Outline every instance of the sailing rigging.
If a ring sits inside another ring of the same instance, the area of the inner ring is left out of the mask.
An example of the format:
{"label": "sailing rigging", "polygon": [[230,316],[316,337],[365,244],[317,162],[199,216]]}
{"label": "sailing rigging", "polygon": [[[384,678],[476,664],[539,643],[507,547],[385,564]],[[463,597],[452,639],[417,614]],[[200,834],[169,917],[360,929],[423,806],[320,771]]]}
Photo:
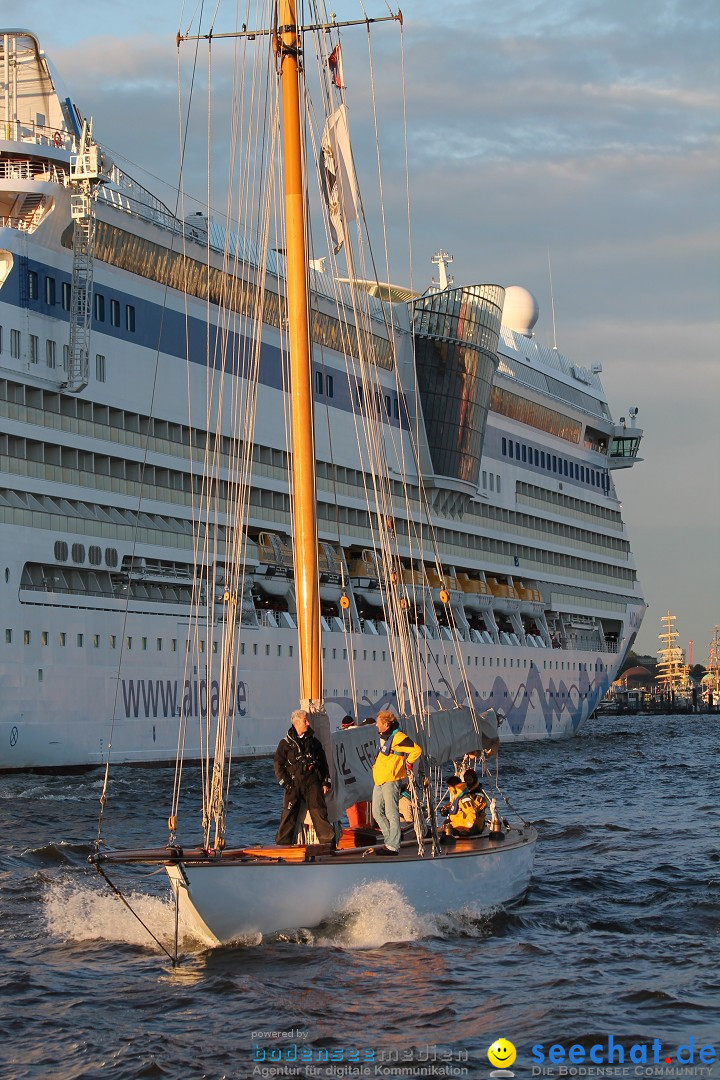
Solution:
{"label": "sailing rigging", "polygon": [[[470,697],[463,708],[451,690],[451,708],[441,707],[450,683],[437,690],[428,638],[417,630],[434,587],[445,610],[449,634],[442,638],[442,652],[463,670],[462,637],[457,631],[457,615],[434,538],[429,510],[402,536],[396,526],[396,509],[407,497],[389,477],[388,458],[404,451],[395,443],[377,373],[382,364],[374,349],[378,334],[368,323],[368,291],[354,287],[358,274],[346,207],[355,197],[338,195],[331,213],[340,221],[350,286],[341,322],[344,351],[358,396],[354,416],[361,457],[367,467],[368,511],[387,645],[396,680],[395,704],[404,728],[424,749],[422,785],[409,778],[414,808],[414,836],[405,839],[391,874],[421,912],[476,902],[488,907],[520,898],[529,885],[536,834],[525,822],[513,826],[501,819],[491,793],[492,823],[487,833],[459,839],[443,850],[438,841],[432,790],[446,761],[481,763],[488,787],[492,779],[485,761],[497,751],[496,714],[477,714]],[[208,571],[208,594],[223,582],[221,610],[198,603],[189,640],[221,624],[217,721],[213,739],[209,709],[205,709],[207,759],[203,764],[203,843],[196,848],[179,844],[177,812],[183,768],[179,754],[167,847],[162,850],[111,852],[99,845],[93,860],[100,870],[110,864],[160,861],[166,868],[180,914],[205,941],[230,941],[254,931],[264,933],[321,922],[353,887],[368,880],[385,879],[388,872],[367,856],[379,846],[379,838],[346,832],[338,845],[311,843],[231,848],[228,843],[227,796],[232,750],[232,700],[245,589],[243,538],[247,530],[249,485],[242,471],[219,578]],[[229,36],[270,42],[281,101],[267,115],[282,114],[283,265],[286,294],[280,302],[287,336],[293,558],[300,701],[336,769],[331,812],[337,820],[346,806],[371,792],[372,737],[362,728],[330,734],[323,689],[322,612],[316,489],[316,416],[313,381],[313,334],[306,147],[301,119],[311,111],[304,87],[305,38],[319,30],[324,69],[326,35],[344,25],[333,20],[298,26],[295,0],[280,0],[271,31],[242,30],[236,35],[183,35],[180,41]],[[479,345],[463,352],[459,366],[461,439],[477,458],[483,435],[491,377],[498,364],[491,342],[497,343],[503,289],[490,286],[442,292],[413,300],[414,327],[436,337],[438,318],[460,318],[470,339],[477,333]],[[323,157],[337,187],[354,185],[350,165],[342,158],[346,115],[337,116],[326,93],[326,110],[335,122],[333,141],[325,136]],[[206,558],[210,522],[217,495],[217,479],[208,478],[209,508],[198,515],[197,548],[217,576],[216,559]],[[341,568],[338,602],[352,657],[352,620],[345,573]],[[392,311],[383,311],[391,365],[396,368]],[[250,379],[240,395],[244,420],[254,412]],[[208,404],[213,407],[222,393],[208,364]],[[399,419],[411,452],[419,459],[408,414]],[[419,557],[427,544],[435,553],[435,582]],[[248,347],[249,358],[262,332],[263,310],[250,312],[257,330]],[[205,655],[208,687],[217,660],[209,651]],[[403,22],[400,12],[364,23]],[[242,446],[252,443],[252,426],[243,428]],[[337,63],[325,72],[336,88]]]}

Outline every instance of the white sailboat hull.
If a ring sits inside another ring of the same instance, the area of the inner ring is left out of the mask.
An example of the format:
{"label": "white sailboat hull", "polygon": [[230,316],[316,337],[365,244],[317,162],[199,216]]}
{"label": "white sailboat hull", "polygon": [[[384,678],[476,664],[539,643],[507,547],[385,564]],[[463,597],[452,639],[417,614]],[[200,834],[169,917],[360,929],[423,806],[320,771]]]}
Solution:
{"label": "white sailboat hull", "polygon": [[419,915],[438,914],[470,906],[483,912],[522,898],[531,880],[536,831],[531,827],[510,830],[503,841],[495,842],[486,837],[473,841],[460,841],[433,859],[429,854],[419,859],[414,845],[408,845],[408,854],[391,859],[340,852],[314,862],[222,861],[170,864],[165,866],[178,902],[181,920],[201,938],[216,945],[258,935],[318,925],[340,910],[357,887],[387,881],[400,888]]}

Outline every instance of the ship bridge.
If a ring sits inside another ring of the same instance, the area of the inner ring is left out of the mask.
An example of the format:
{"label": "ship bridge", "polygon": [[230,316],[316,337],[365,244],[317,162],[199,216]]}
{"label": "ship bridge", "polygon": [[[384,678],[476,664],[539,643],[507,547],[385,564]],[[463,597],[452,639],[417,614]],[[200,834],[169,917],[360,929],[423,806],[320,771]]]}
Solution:
{"label": "ship bridge", "polygon": [[638,451],[643,432],[636,424],[637,408],[633,407],[629,409],[630,423],[628,427],[625,417],[620,417],[619,423],[614,425],[608,448],[608,465],[610,469],[629,468],[642,458],[638,458]]}

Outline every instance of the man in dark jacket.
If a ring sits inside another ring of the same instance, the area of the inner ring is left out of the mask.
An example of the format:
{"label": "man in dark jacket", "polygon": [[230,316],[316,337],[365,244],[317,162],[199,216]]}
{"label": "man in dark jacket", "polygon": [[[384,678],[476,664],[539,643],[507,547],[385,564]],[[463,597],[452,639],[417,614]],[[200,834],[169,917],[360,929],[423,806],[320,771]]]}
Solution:
{"label": "man in dark jacket", "polygon": [[298,816],[303,801],[307,807],[320,844],[335,844],[334,828],[328,820],[325,796],[331,788],[327,759],[321,743],[314,735],[306,710],[298,709],[291,714],[291,725],[286,736],[279,744],[274,757],[274,770],[279,783],[284,789],[283,811],[275,842],[280,845],[294,844]]}

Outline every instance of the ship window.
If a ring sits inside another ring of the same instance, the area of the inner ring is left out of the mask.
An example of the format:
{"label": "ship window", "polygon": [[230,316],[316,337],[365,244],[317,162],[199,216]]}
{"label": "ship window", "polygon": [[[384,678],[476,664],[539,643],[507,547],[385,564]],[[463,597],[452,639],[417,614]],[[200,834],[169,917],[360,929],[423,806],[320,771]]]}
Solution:
{"label": "ship window", "polygon": [[395,419],[399,420],[399,401],[397,397],[393,397],[393,401],[394,411],[393,409]]}
{"label": "ship window", "polygon": [[553,471],[557,471],[557,459],[556,455],[552,455],[552,469]]}
{"label": "ship window", "polygon": [[176,653],[177,649],[177,639],[171,639],[171,651]]}
{"label": "ship window", "polygon": [[96,293],[94,297],[94,314],[96,321],[103,322],[105,321],[105,300],[104,295],[100,293]]}
{"label": "ship window", "polygon": [[71,553],[73,561],[80,563],[85,561],[85,549],[84,545],[77,543],[72,545]]}
{"label": "ship window", "polygon": [[71,304],[71,286],[69,282],[63,282],[61,292],[62,308],[69,312]]}
{"label": "ship window", "polygon": [[289,644],[288,649],[288,653],[291,658],[293,655],[294,646]]}
{"label": "ship window", "polygon": [[563,459],[563,472],[565,476],[568,476],[568,463],[567,459]]}
{"label": "ship window", "polygon": [[55,543],[54,548],[54,556],[57,561],[66,561],[68,557],[68,546],[66,542],[57,540]]}
{"label": "ship window", "polygon": [[502,453],[505,457],[507,454],[507,440],[504,436],[502,439]]}
{"label": "ship window", "polygon": [[54,306],[56,302],[56,283],[54,277],[45,277],[45,301],[47,305]]}
{"label": "ship window", "polygon": [[510,440],[509,443],[509,457],[512,458],[514,457],[514,444],[512,440]]}
{"label": "ship window", "polygon": [[574,469],[574,475],[576,480],[580,479],[579,478],[579,465],[575,462]]}
{"label": "ship window", "polygon": [[21,341],[20,331],[16,330],[11,330],[10,335],[10,343],[11,357],[18,359],[20,357]]}
{"label": "ship window", "polygon": [[487,489],[487,471],[483,469],[482,474],[482,485],[484,489]]}
{"label": "ship window", "polygon": [[317,394],[322,395],[323,391],[323,372],[319,370],[315,372],[315,382],[316,390]]}
{"label": "ship window", "polygon": [[60,632],[59,635],[59,643],[61,647],[65,647],[66,645],[66,633],[64,632]]}
{"label": "ship window", "polygon": [[69,365],[69,345],[65,344],[63,346],[63,369],[67,372]]}
{"label": "ship window", "polygon": [[141,647],[143,651],[147,651],[147,637],[142,637],[141,640]]}
{"label": "ship window", "polygon": [[520,460],[520,446],[519,442],[515,442],[515,456],[517,460]]}
{"label": "ship window", "polygon": [[28,270],[27,278],[28,294],[28,298],[32,300],[38,298],[38,276],[36,271]]}
{"label": "ship window", "polygon": [[98,634],[94,634],[96,635],[93,635],[93,647],[95,648],[99,648],[100,644],[100,638]]}
{"label": "ship window", "polygon": [[499,494],[501,491],[501,479],[500,474],[496,475],[496,489]]}
{"label": "ship window", "polygon": [[109,642],[111,650],[116,648],[116,635],[113,634],[109,636]]}
{"label": "ship window", "polygon": [[534,454],[534,465],[537,467],[539,463],[539,453],[537,448],[535,448],[533,452]]}
{"label": "ship window", "polygon": [[30,344],[30,363],[39,363],[39,339],[37,335],[31,335],[29,336]]}
{"label": "ship window", "polygon": [[162,638],[157,638],[156,641],[156,650],[158,651],[162,651]]}
{"label": "ship window", "polygon": [[5,633],[5,640],[7,644],[12,643],[12,628],[6,628]]}
{"label": "ship window", "polygon": [[127,650],[131,650],[132,648],[132,636],[127,636],[125,640],[125,646]]}
{"label": "ship window", "polygon": [[82,633],[78,633],[77,636],[77,647],[83,647],[84,641],[84,636]]}
{"label": "ship window", "polygon": [[489,481],[490,491],[494,491],[494,474],[490,473],[489,476]]}
{"label": "ship window", "polygon": [[540,451],[540,462],[541,468],[545,469],[545,455],[544,451]]}
{"label": "ship window", "polygon": [[523,444],[521,448],[521,451],[522,461],[525,462],[527,461],[527,448],[525,444]]}
{"label": "ship window", "polygon": [[56,342],[52,340],[46,340],[46,363],[48,368],[54,369],[56,366]]}
{"label": "ship window", "polygon": [[256,655],[257,655],[258,649],[257,643],[254,643],[253,646],[253,654]]}
{"label": "ship window", "polygon": [[126,329],[130,332],[135,332],[135,308],[131,305],[126,305]]}
{"label": "ship window", "polygon": [[116,567],[118,563],[118,553],[116,549],[112,548],[106,548],[105,551],[105,562],[108,567]]}
{"label": "ship window", "polygon": [[327,397],[330,398],[334,397],[334,377],[330,374],[326,374],[325,380],[326,394]]}
{"label": "ship window", "polygon": [[100,354],[96,354],[96,379],[100,382],[105,382],[106,376],[106,359],[104,355]]}
{"label": "ship window", "polygon": [[49,642],[48,632],[44,630],[41,634],[41,643],[43,646],[47,646]]}
{"label": "ship window", "polygon": [[102,560],[102,552],[100,547],[96,545],[91,545],[88,549],[88,558],[91,565],[98,566]]}
{"label": "ship window", "polygon": [[120,305],[119,301],[115,299],[110,299],[110,321],[112,326],[116,327],[120,327]]}

